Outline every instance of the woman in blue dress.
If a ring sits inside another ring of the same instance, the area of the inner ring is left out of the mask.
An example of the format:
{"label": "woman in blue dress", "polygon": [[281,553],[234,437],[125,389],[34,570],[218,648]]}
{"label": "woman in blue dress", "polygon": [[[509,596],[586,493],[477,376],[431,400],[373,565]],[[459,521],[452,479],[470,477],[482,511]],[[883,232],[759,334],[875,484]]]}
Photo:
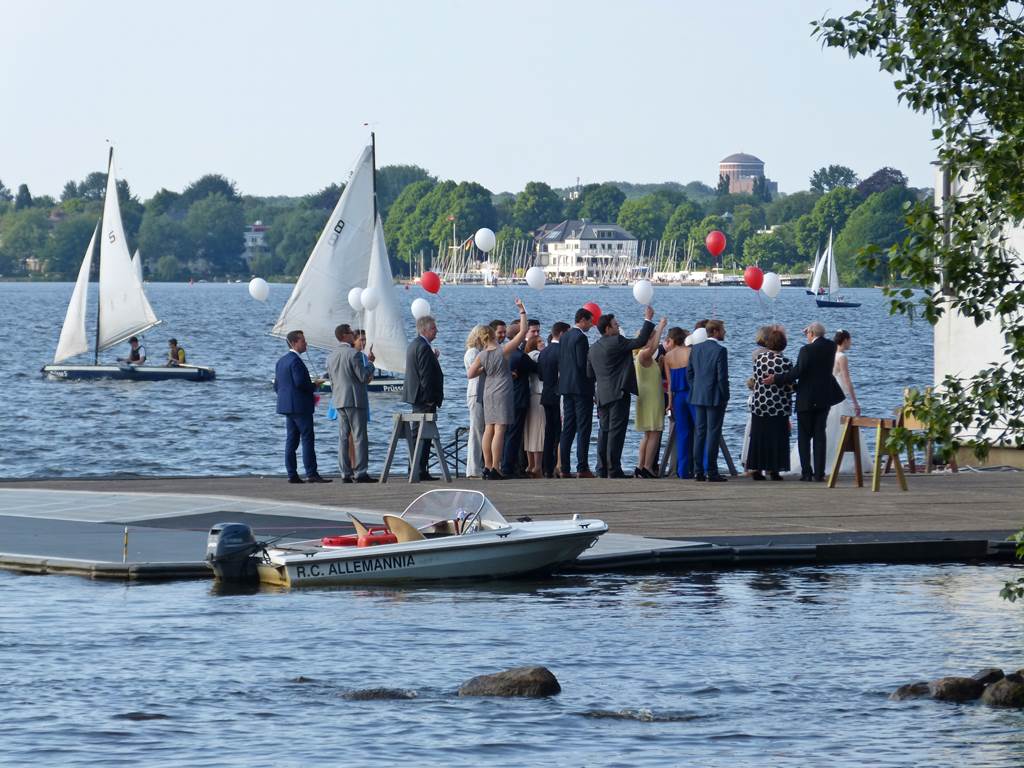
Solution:
{"label": "woman in blue dress", "polygon": [[661,358],[665,378],[669,383],[671,395],[671,409],[675,427],[675,441],[677,453],[676,470],[677,477],[684,479],[693,479],[692,455],[694,428],[694,414],[689,402],[689,387],[686,374],[691,349],[685,345],[687,331],[679,327],[670,328],[665,343],[666,352]]}

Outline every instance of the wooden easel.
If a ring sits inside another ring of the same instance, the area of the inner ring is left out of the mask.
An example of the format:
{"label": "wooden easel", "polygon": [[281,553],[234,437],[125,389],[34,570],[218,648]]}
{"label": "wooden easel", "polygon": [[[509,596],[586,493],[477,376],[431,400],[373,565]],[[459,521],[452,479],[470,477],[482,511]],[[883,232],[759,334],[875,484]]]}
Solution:
{"label": "wooden easel", "polygon": [[906,479],[898,453],[888,449],[886,443],[890,432],[896,425],[895,419],[890,419],[854,416],[841,416],[843,428],[839,446],[827,486],[831,488],[835,487],[844,454],[853,451],[856,483],[858,487],[863,487],[863,472],[860,445],[860,427],[867,427],[876,429],[876,449],[873,463],[872,492],[880,491],[880,482],[882,471],[882,456],[884,451],[895,468],[898,481],[902,491],[908,491]]}
{"label": "wooden easel", "polygon": [[393,428],[390,440],[385,464],[379,479],[380,484],[386,483],[399,441],[405,439],[410,457],[409,483],[419,483],[420,462],[424,445],[428,451],[430,444],[434,446],[445,482],[452,483],[436,423],[436,413],[395,413],[393,417]]}

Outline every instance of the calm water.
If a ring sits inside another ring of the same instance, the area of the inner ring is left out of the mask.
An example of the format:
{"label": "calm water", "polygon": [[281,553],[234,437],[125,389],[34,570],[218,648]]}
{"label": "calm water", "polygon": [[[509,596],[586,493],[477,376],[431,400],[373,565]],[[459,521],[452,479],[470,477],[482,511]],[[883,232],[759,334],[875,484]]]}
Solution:
{"label": "calm water", "polygon": [[[0,364],[6,387],[0,422],[5,445],[0,455],[0,477],[88,476],[115,473],[224,475],[283,474],[283,422],[275,413],[275,399],[270,383],[276,358],[286,350],[284,342],[266,335],[291,291],[291,285],[273,285],[265,305],[250,299],[246,284],[149,284],[146,292],[163,323],[142,339],[151,358],[164,359],[167,337],[176,336],[188,350],[190,362],[215,366],[219,378],[213,383],[53,382],[42,380],[37,370],[52,359],[72,284],[0,284],[0,323],[9,330],[0,339]],[[690,327],[701,317],[717,316],[726,320],[733,398],[726,420],[726,438],[737,455],[746,418],[745,389],[755,328],[774,319],[788,326],[794,341],[790,353],[795,360],[801,328],[812,319],[821,318],[830,332],[842,326],[854,334],[851,368],[865,414],[889,415],[906,386],[927,384],[931,381],[932,339],[928,324],[889,317],[881,292],[865,288],[847,292],[864,303],[860,309],[818,310],[802,289],[785,289],[772,305],[745,288],[656,288],[654,308],[672,323]],[[541,320],[546,331],[556,319],[571,320],[575,309],[590,299],[621,318],[625,333],[636,333],[642,314],[627,287],[605,289],[552,286],[539,293],[522,287],[445,286],[439,295],[428,297],[441,329],[438,341],[446,374],[446,401],[442,414],[442,433],[447,437],[469,420],[465,410],[464,339],[473,323],[515,318],[514,296],[523,296],[531,316]],[[371,410],[371,470],[382,465],[393,410],[401,405],[398,396],[374,397]],[[337,430],[323,406],[318,419],[318,455],[325,472],[336,472]],[[625,467],[634,466],[638,436],[630,430],[624,458]],[[406,308],[423,291],[396,287]],[[125,345],[104,355],[110,361],[127,350]],[[323,355],[313,352],[313,362],[322,369]],[[407,316],[410,338],[414,322]]]}
{"label": "calm water", "polygon": [[[926,701],[889,703],[887,693],[902,683],[993,666],[1020,667],[1021,609],[997,599],[1006,568],[957,566],[873,566],[626,576],[588,576],[454,588],[342,589],[218,596],[206,582],[127,586],[68,577],[27,577],[0,572],[1,764],[82,766],[363,765],[643,766],[1020,766],[1024,758],[1020,712]],[[546,700],[458,699],[458,684],[477,674],[530,662],[548,665],[563,684],[563,694]],[[343,698],[348,692],[378,685],[415,692],[411,699],[361,702]]]}

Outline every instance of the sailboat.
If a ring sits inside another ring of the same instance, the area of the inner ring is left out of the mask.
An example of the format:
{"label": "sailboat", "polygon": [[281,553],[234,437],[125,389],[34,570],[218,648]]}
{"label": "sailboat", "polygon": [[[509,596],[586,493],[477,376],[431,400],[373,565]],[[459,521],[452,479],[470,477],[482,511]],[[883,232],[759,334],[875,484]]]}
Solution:
{"label": "sailboat", "polygon": [[[366,329],[367,350],[372,349],[379,368],[368,388],[370,392],[400,393],[404,387],[405,356],[407,347],[402,311],[393,288],[393,282],[382,225],[377,208],[375,157],[375,137],[371,132],[371,141],[360,153],[348,182],[308,259],[285,306],[270,333],[284,339],[290,330],[302,330],[309,346],[328,352],[338,347],[333,329],[343,323]],[[356,312],[348,303],[348,292],[355,287],[373,289],[379,300],[374,308]]]}
{"label": "sailboat", "polygon": [[[86,251],[67,310],[53,362],[40,369],[44,376],[53,379],[117,379],[149,381],[175,379],[199,381],[213,379],[216,373],[210,368],[186,365],[173,367],[120,364],[99,364],[99,353],[155,326],[160,323],[148,301],[127,247],[119,206],[113,160],[113,147],[108,158],[108,174],[102,221],[98,222]],[[90,351],[85,322],[90,271],[98,239],[100,242],[96,332],[94,344],[94,360],[92,364],[65,364],[64,361]]]}
{"label": "sailboat", "polygon": [[[832,243],[833,234],[830,230],[828,247],[822,256],[814,272],[810,293],[816,296],[817,307],[828,308],[850,308],[862,306],[859,302],[850,302],[839,294],[840,285]],[[825,292],[821,292],[821,284],[827,273],[828,288]]]}

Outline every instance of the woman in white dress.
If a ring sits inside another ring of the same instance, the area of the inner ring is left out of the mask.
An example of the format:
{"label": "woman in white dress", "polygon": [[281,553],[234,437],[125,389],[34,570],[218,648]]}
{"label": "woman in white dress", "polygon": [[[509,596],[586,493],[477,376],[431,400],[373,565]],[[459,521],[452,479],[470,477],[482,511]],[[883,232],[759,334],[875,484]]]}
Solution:
{"label": "woman in white dress", "polygon": [[[838,450],[843,426],[840,421],[842,416],[859,416],[861,411],[850,374],[847,352],[852,345],[851,333],[842,329],[837,331],[833,339],[837,346],[833,374],[846,397],[844,401],[830,409],[826,424],[826,471],[831,472]],[[863,438],[860,443],[862,469],[866,473],[871,471],[871,458]],[[840,470],[844,474],[851,474],[855,471],[854,456],[850,452],[844,455]]]}
{"label": "woman in white dress", "polygon": [[[527,459],[527,474],[531,477],[538,478],[542,476],[542,459],[545,425],[545,412],[541,403],[542,385],[538,373],[530,374],[530,403],[525,424],[524,439],[524,449]],[[539,335],[528,340],[524,351],[535,363],[544,345]]]}
{"label": "woman in white dress", "polygon": [[[466,402],[469,413],[469,431],[467,444],[466,477],[481,477],[483,468],[482,439],[484,429],[483,408],[482,400],[478,396],[478,388],[483,386],[481,378],[468,379],[466,395]],[[480,336],[483,326],[477,325],[472,328],[466,339],[466,352],[464,358],[464,364],[467,372],[483,347]]]}

